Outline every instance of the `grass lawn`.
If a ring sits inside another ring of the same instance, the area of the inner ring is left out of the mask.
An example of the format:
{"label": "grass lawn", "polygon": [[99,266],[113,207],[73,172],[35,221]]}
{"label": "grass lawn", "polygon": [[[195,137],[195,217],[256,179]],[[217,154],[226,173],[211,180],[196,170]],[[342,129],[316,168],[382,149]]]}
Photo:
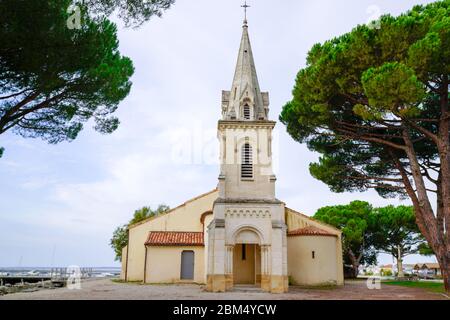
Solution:
{"label": "grass lawn", "polygon": [[441,293],[445,293],[444,286],[445,285],[441,282],[437,282],[419,281],[398,281],[392,280],[394,281],[385,281],[381,282],[384,284],[391,285],[403,286],[407,287],[420,288],[426,289],[428,291],[436,292]]}

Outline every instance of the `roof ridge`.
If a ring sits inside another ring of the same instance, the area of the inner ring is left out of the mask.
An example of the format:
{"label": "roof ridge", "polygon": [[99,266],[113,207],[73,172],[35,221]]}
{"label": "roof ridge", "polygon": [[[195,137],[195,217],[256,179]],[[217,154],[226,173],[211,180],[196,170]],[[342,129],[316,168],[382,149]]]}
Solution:
{"label": "roof ridge", "polygon": [[285,205],[285,209],[289,210],[294,213],[301,216],[306,218],[307,219],[320,224],[331,228],[342,233],[342,231],[334,226],[311,217],[297,211],[286,206]]}
{"label": "roof ridge", "polygon": [[313,226],[309,225],[304,227],[289,231],[287,234],[289,236],[298,236],[303,235],[308,236],[306,235],[317,236],[338,236],[328,231],[315,226]]}
{"label": "roof ridge", "polygon": [[216,192],[218,189],[216,188],[212,190],[190,199],[175,207],[165,212],[155,216],[150,217],[136,223],[129,225],[127,229],[131,229],[145,223],[149,221],[151,221],[164,216],[188,204],[189,203]]}
{"label": "roof ridge", "polygon": [[204,246],[204,232],[179,231],[149,231],[147,239],[145,242],[145,246]]}
{"label": "roof ridge", "polygon": [[201,231],[169,231],[171,230],[163,231],[158,230],[156,231],[149,231],[149,233],[204,233]]}

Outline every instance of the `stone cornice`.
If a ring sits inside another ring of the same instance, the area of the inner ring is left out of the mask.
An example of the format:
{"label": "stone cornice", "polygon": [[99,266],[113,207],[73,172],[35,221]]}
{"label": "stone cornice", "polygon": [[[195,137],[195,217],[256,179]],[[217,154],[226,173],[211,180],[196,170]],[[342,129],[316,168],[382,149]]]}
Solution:
{"label": "stone cornice", "polygon": [[229,120],[219,120],[218,125],[218,129],[246,129],[263,128],[267,128],[272,129],[275,127],[276,123],[275,121],[266,121],[268,120],[260,121],[249,121]]}
{"label": "stone cornice", "polygon": [[278,204],[283,204],[285,203],[277,199],[272,200],[264,199],[232,199],[228,198],[228,199],[221,198],[217,198],[214,202],[214,204],[273,204],[280,205]]}

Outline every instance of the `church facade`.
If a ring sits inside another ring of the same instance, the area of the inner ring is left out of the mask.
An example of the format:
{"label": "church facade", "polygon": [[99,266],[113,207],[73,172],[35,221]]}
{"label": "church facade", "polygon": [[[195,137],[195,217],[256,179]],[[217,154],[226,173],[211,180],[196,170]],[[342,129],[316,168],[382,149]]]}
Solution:
{"label": "church facade", "polygon": [[218,123],[218,137],[220,145],[220,172],[216,189],[192,199],[162,215],[145,220],[129,227],[128,247],[123,248],[121,277],[127,281],[142,281],[146,283],[175,283],[192,282],[205,284],[208,291],[219,292],[230,290],[236,285],[255,285],[268,292],[279,293],[288,291],[289,285],[343,285],[343,269],[341,239],[341,232],[333,227],[322,223],[286,207],[275,195],[276,178],[272,170],[272,131],[277,122],[269,120],[269,94],[260,90],[258,79],[249,38],[247,21],[244,21],[243,30],[236,68],[231,90],[222,92],[222,117]]}

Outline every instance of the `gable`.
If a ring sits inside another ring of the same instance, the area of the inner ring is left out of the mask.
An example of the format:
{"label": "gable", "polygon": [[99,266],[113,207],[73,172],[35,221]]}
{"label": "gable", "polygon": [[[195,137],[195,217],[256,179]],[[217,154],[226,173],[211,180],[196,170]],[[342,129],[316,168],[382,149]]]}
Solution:
{"label": "gable", "polygon": [[[331,235],[340,236],[341,232],[340,230],[332,226],[312,218],[286,207],[285,210],[285,218],[288,230],[288,234],[301,233],[307,233],[312,230],[316,233],[315,235],[323,234],[323,235],[327,234]],[[301,230],[305,231],[306,232],[301,232]]]}
{"label": "gable", "polygon": [[164,213],[129,226],[128,228],[131,232],[132,229],[141,228],[157,231],[197,231],[202,232],[202,216],[204,213],[212,210],[214,201],[218,198],[218,193],[217,188],[211,191],[191,199],[176,207]]}

